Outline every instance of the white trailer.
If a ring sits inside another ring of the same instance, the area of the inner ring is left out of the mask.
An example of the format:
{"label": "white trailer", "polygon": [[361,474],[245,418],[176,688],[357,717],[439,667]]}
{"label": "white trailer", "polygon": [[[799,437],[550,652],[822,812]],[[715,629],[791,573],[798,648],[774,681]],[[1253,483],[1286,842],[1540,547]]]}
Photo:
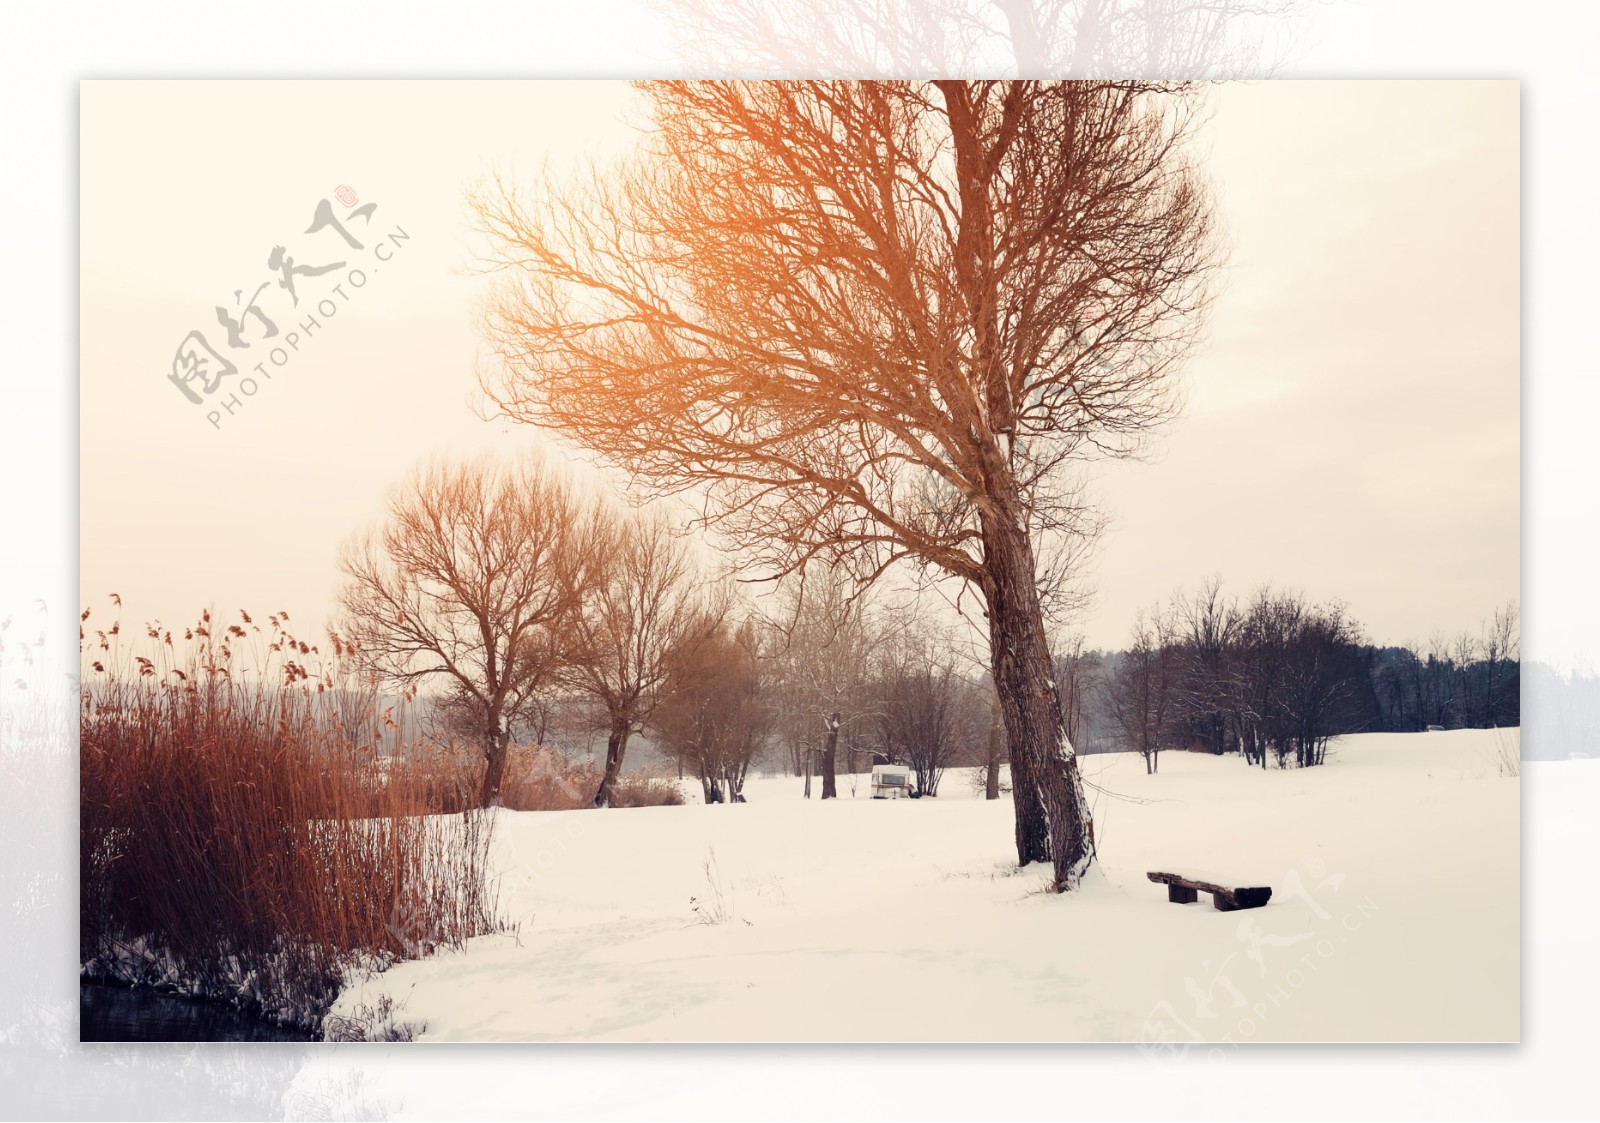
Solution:
{"label": "white trailer", "polygon": [[871,797],[875,799],[886,798],[893,799],[910,797],[912,784],[912,773],[909,767],[901,765],[874,765],[871,774]]}

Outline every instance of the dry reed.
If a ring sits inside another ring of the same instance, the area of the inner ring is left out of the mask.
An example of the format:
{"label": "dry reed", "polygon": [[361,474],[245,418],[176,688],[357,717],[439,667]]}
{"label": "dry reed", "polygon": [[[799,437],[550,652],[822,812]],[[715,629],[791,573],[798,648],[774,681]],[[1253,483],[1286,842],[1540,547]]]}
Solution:
{"label": "dry reed", "polygon": [[85,975],[162,985],[254,1006],[273,1020],[315,1026],[351,974],[451,946],[499,927],[487,864],[492,818],[483,814],[424,817],[426,777],[380,766],[371,722],[350,720],[350,713],[379,712],[376,688],[358,683],[336,638],[331,658],[289,634],[286,614],[271,615],[265,630],[241,612],[240,623],[223,625],[207,613],[179,639],[159,624],[148,625],[137,651],[123,646],[119,622],[104,631],[81,630],[81,870],[80,956]]}

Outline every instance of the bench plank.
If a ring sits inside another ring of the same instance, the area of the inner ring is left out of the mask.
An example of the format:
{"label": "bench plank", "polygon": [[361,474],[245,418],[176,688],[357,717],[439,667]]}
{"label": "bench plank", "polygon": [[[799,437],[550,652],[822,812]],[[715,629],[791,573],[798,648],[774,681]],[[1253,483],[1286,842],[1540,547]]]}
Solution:
{"label": "bench plank", "polygon": [[1146,875],[1153,882],[1167,885],[1169,903],[1195,903],[1198,890],[1212,895],[1213,907],[1219,911],[1234,911],[1261,907],[1268,903],[1272,894],[1271,886],[1231,887],[1207,880],[1164,871],[1151,871]]}

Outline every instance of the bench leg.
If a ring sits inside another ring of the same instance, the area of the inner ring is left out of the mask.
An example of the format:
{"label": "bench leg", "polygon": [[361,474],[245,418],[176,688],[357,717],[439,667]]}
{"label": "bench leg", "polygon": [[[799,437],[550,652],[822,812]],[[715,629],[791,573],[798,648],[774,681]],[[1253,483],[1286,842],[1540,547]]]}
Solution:
{"label": "bench leg", "polygon": [[1194,903],[1197,899],[1197,893],[1195,889],[1176,884],[1168,884],[1168,898],[1170,903]]}

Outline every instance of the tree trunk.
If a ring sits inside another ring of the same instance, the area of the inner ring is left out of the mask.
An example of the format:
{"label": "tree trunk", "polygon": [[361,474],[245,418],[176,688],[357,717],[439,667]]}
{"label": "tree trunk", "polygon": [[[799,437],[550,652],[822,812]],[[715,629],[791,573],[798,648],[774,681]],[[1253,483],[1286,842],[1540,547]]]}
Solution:
{"label": "tree trunk", "polygon": [[496,718],[485,745],[486,767],[479,802],[481,808],[500,806],[500,792],[506,767],[510,737],[509,730],[501,730]]}
{"label": "tree trunk", "polygon": [[1007,713],[1006,704],[1002,701],[1002,721],[1007,730],[1010,773],[1015,819],[1015,841],[1020,865],[1051,860],[1050,837],[1044,810],[1036,784],[1033,763],[1026,751],[1019,751],[1018,743],[1013,740],[1013,718]]}
{"label": "tree trunk", "polygon": [[999,767],[1002,762],[1004,753],[1004,732],[997,699],[992,709],[990,734],[986,761],[985,794],[986,800],[994,800],[999,798]]}
{"label": "tree trunk", "polygon": [[1054,863],[1056,889],[1064,892],[1075,888],[1094,861],[1093,827],[1076,760],[1066,735],[1058,690],[1055,685],[1037,586],[1033,551],[1020,513],[1014,510],[984,519],[985,579],[991,641],[991,664],[1010,751],[1019,863],[1050,859]]}
{"label": "tree trunk", "polygon": [[827,735],[822,755],[822,782],[821,799],[837,798],[836,773],[836,755],[840,716],[838,711],[833,711],[827,726]]}
{"label": "tree trunk", "polygon": [[593,800],[593,807],[609,807],[611,803],[612,793],[619,777],[630,729],[627,724],[614,723],[608,737],[606,761],[602,778]]}
{"label": "tree trunk", "polygon": [[1484,710],[1485,720],[1484,728],[1492,728],[1498,726],[1494,697],[1496,670],[1496,660],[1492,658],[1487,660],[1487,683],[1485,691],[1485,706]]}

